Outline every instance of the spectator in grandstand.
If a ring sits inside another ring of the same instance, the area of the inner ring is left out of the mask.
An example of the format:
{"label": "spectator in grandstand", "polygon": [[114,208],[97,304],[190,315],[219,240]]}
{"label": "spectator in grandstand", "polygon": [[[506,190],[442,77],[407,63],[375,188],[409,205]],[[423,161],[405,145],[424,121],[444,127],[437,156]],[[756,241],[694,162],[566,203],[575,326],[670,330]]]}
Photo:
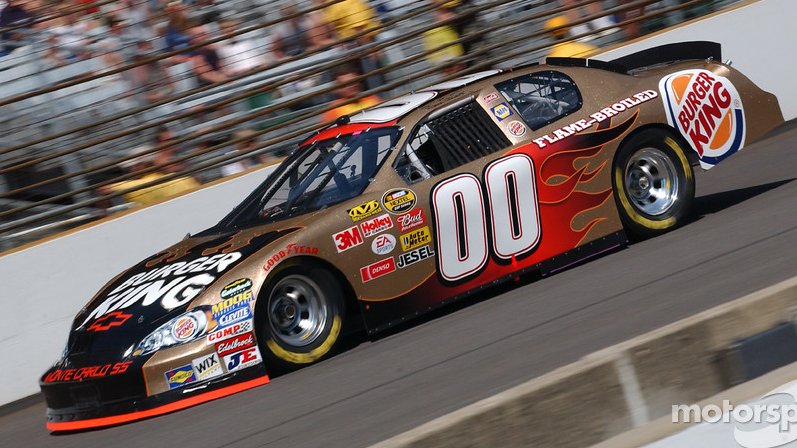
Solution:
{"label": "spectator in grandstand", "polygon": [[[170,96],[175,91],[175,87],[167,71],[166,62],[162,60],[156,60],[143,65],[135,67],[130,70],[130,80],[134,89],[142,103],[153,103],[164,99]],[[155,52],[150,41],[141,40],[136,43],[136,52],[132,59],[133,62],[140,62],[154,55]]]}
{"label": "spectator in grandstand", "polygon": [[[219,56],[215,49],[210,45],[206,45],[192,50],[189,54],[189,61],[192,66],[192,70],[199,86],[205,86],[228,79],[221,69],[221,61]],[[197,44],[206,41],[208,37],[204,26],[200,25],[194,27],[189,30],[191,44]]]}
{"label": "spectator in grandstand", "polygon": [[[456,42],[460,37],[454,27],[450,24],[442,24],[439,26],[423,33],[423,41],[424,51],[428,53],[426,56],[427,61],[432,65],[442,67],[443,74],[448,75],[455,74],[465,68],[465,62],[451,62],[458,58],[462,57],[465,53],[463,45]],[[445,5],[438,4],[434,12],[434,20],[436,24],[456,17],[453,11]]]}
{"label": "spectator in grandstand", "polygon": [[339,67],[336,77],[337,86],[335,93],[338,98],[332,104],[338,106],[328,111],[323,113],[321,119],[323,122],[334,121],[339,117],[345,115],[351,115],[380,103],[381,99],[375,95],[371,95],[352,101],[356,97],[362,93],[361,81],[356,79],[359,75],[355,67],[347,64]]}
{"label": "spectator in grandstand", "polygon": [[[328,22],[323,8],[312,11],[306,15],[306,23],[308,27],[307,32],[311,48],[315,48],[333,44],[336,40],[333,28]],[[313,0],[312,5],[319,6],[328,0]]]}
{"label": "spectator in grandstand", "polygon": [[0,57],[5,56],[16,48],[16,45],[6,43],[12,41],[19,41],[23,39],[24,35],[23,30],[31,27],[31,25],[35,18],[34,14],[29,11],[24,0],[8,0],[5,6],[0,13],[0,28],[5,28],[21,26],[22,28],[8,31],[0,35]]}
{"label": "spectator in grandstand", "polygon": [[545,21],[544,28],[553,39],[555,43],[551,48],[548,57],[587,57],[596,50],[596,47],[588,44],[576,41],[567,41],[569,29],[567,26],[568,20],[566,16],[557,16]]}
{"label": "spectator in grandstand", "polygon": [[147,3],[141,0],[122,0],[114,10],[110,13],[117,21],[121,21],[125,26],[125,34],[130,38],[136,40],[144,40],[153,38],[154,36],[148,22],[149,20],[149,9]]}
{"label": "spectator in grandstand", "polygon": [[[264,47],[257,44],[256,40],[251,36],[244,34],[228,38],[218,43],[218,53],[221,60],[222,71],[228,76],[233,76],[248,72],[261,66],[266,64],[267,61]],[[229,35],[237,31],[238,22],[234,20],[226,20],[221,23],[221,30],[224,35]]]}
{"label": "spectator in grandstand", "polygon": [[301,16],[289,17],[299,12],[294,4],[290,3],[282,9],[282,17],[286,19],[277,24],[273,32],[273,54],[278,59],[282,59],[300,54],[306,51],[310,44],[310,37],[308,33],[309,26],[305,18]]}
{"label": "spectator in grandstand", "polygon": [[344,0],[326,7],[324,13],[326,17],[326,22],[332,26],[338,39],[345,39],[349,38],[359,30],[373,28],[379,25],[376,13],[372,7],[364,0]]}
{"label": "spectator in grandstand", "polygon": [[[386,80],[382,73],[372,73],[384,66],[383,58],[384,56],[382,50],[370,50],[364,55],[360,57],[358,61],[359,69],[359,73],[368,75],[364,80],[366,90],[377,88],[385,84]],[[364,47],[375,43],[375,36],[371,33],[367,33],[357,37],[353,43],[352,47]],[[357,27],[357,32],[363,30]]]}
{"label": "spectator in grandstand", "polygon": [[179,2],[170,2],[166,9],[167,15],[167,23],[163,32],[163,36],[166,43],[166,50],[171,52],[184,48],[190,45],[190,37],[189,29],[191,24],[186,14],[186,6]]}
{"label": "spectator in grandstand", "polygon": [[[258,145],[254,136],[255,131],[248,129],[242,129],[237,131],[233,135],[233,139],[245,139],[236,144],[236,149],[225,154],[227,156],[249,154]],[[250,156],[230,163],[221,167],[221,173],[223,177],[233,175],[244,171],[257,165],[257,164]]]}
{"label": "spectator in grandstand", "polygon": [[[597,0],[589,3],[581,7],[576,6],[581,0],[560,0],[561,6],[572,8],[565,11],[565,15],[569,23],[574,23],[587,16],[591,16],[600,14],[602,9],[601,1]],[[571,36],[579,35],[590,31],[613,26],[615,22],[608,16],[604,15],[588,22],[575,25],[571,27],[569,32]],[[607,34],[615,31],[617,28],[609,28],[601,33]]]}

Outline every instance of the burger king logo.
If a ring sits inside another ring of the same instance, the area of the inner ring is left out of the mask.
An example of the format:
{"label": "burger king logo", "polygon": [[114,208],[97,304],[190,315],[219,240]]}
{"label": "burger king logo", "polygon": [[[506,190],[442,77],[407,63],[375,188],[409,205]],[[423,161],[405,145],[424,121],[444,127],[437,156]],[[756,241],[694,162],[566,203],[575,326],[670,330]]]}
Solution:
{"label": "burger king logo", "polygon": [[659,85],[664,101],[665,110],[669,124],[679,130],[699,156],[702,167],[708,169],[741,149],[744,143],[746,130],[743,105],[740,94],[728,79],[706,70],[695,69],[676,72],[661,79]]}

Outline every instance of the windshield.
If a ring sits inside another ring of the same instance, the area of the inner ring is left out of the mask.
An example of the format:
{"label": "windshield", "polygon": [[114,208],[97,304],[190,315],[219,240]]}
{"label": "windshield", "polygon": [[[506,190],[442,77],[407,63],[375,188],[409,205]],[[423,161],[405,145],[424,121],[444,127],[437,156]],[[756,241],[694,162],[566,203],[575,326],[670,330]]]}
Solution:
{"label": "windshield", "polygon": [[277,168],[275,172],[242,204],[225,220],[229,224],[262,224],[317,210],[349,199],[361,194],[396,144],[401,134],[398,127],[381,127],[318,141],[298,150]]}

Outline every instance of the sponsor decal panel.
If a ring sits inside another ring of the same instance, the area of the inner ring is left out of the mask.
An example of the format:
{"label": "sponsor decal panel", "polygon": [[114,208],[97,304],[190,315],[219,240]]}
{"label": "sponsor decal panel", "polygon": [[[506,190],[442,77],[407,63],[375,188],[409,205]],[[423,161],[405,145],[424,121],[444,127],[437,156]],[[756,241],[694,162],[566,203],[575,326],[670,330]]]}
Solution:
{"label": "sponsor decal panel", "polygon": [[382,198],[382,202],[388,212],[395,214],[400,214],[410,210],[416,205],[416,197],[413,191],[408,189],[394,189],[385,193]]}
{"label": "sponsor decal panel", "polygon": [[484,104],[485,103],[489,103],[495,101],[499,99],[499,94],[496,92],[492,92],[487,94],[483,97]]}
{"label": "sponsor decal panel", "polygon": [[396,269],[395,261],[393,257],[389,257],[361,268],[360,272],[363,283],[370,281],[395,271]]}
{"label": "sponsor decal panel", "polygon": [[170,390],[188,385],[197,381],[192,365],[188,364],[169,371],[165,372],[165,378]]}
{"label": "sponsor decal panel", "polygon": [[591,114],[589,119],[582,119],[561,127],[553,131],[538,138],[533,139],[534,143],[541,149],[574,135],[589,129],[596,125],[609,119],[612,117],[658,97],[658,93],[653,90],[648,90],[633,95]]}
{"label": "sponsor decal panel", "polygon": [[114,311],[94,321],[87,329],[87,331],[100,332],[106,331],[114,327],[122,326],[132,315],[132,314],[123,313],[119,311]]}
{"label": "sponsor decal panel", "polygon": [[221,290],[220,295],[222,299],[226,299],[250,289],[252,287],[252,283],[251,279],[246,278],[242,278],[232,282],[227,285]]}
{"label": "sponsor decal panel", "polygon": [[396,217],[396,221],[399,223],[399,232],[405,232],[412,229],[420,226],[426,224],[426,218],[423,209],[418,209],[410,212]]}
{"label": "sponsor decal panel", "polygon": [[400,269],[428,258],[434,257],[435,254],[433,250],[430,245],[426,245],[408,252],[401,254],[398,259],[397,266]]}
{"label": "sponsor decal panel", "polygon": [[378,255],[383,255],[391,252],[395,248],[396,244],[396,239],[393,235],[387,234],[383,234],[378,236],[372,241],[371,248],[374,253]]}
{"label": "sponsor decal panel", "polygon": [[217,319],[231,309],[241,306],[241,304],[248,304],[253,298],[253,294],[251,290],[246,290],[234,296],[216,303],[212,305],[212,311],[213,317]]}
{"label": "sponsor decal panel", "polygon": [[218,356],[215,352],[209,355],[195,359],[192,362],[193,367],[197,381],[201,381],[219,376],[224,373]]}
{"label": "sponsor decal panel", "polygon": [[267,271],[271,270],[282,259],[295,254],[318,254],[318,248],[310,246],[302,246],[292,243],[275,253],[272,257],[269,258],[264,266],[264,270]]}
{"label": "sponsor decal panel", "polygon": [[400,238],[403,252],[406,252],[416,248],[431,243],[431,235],[428,226],[424,227],[406,234],[402,234]]}
{"label": "sponsor decal panel", "polygon": [[363,237],[366,238],[380,233],[393,227],[393,223],[390,215],[386,213],[381,215],[360,223],[360,229]]}
{"label": "sponsor decal panel", "polygon": [[230,373],[244,368],[255,365],[261,362],[260,354],[256,346],[255,346],[223,357],[224,364]]}
{"label": "sponsor decal panel", "polygon": [[251,309],[248,303],[243,303],[231,309],[230,309],[216,319],[220,328],[224,328],[239,322],[252,319],[252,314]]}
{"label": "sponsor decal panel", "polygon": [[512,135],[516,137],[523,137],[526,133],[526,128],[524,124],[516,120],[511,120],[507,125],[507,131]]}
{"label": "sponsor decal panel", "polygon": [[381,212],[381,208],[379,202],[375,200],[371,200],[362,204],[360,204],[348,210],[347,211],[349,215],[353,222],[357,222],[375,215]]}
{"label": "sponsor decal panel", "polygon": [[669,124],[678,129],[698,155],[702,167],[708,169],[741,149],[744,143],[746,132],[743,103],[740,95],[733,84],[726,78],[703,69],[682,70],[660,79],[659,86]]}
{"label": "sponsor decal panel", "polygon": [[338,253],[346,251],[363,243],[363,237],[358,226],[356,225],[351,227],[333,235],[332,237],[335,242],[336,248]]}
{"label": "sponsor decal panel", "polygon": [[175,323],[172,330],[172,335],[176,341],[183,342],[188,340],[195,335],[199,327],[198,323],[195,317],[191,315],[180,317]]}
{"label": "sponsor decal panel", "polygon": [[249,320],[231,325],[225,328],[219,329],[208,334],[206,339],[208,344],[212,344],[237,335],[252,331],[253,326],[253,322]]}
{"label": "sponsor decal panel", "polygon": [[499,122],[513,115],[511,108],[504,102],[503,102],[491,108],[491,111],[496,118]]}
{"label": "sponsor decal panel", "polygon": [[58,369],[54,370],[46,375],[43,381],[46,383],[64,381],[81,381],[85,379],[95,379],[125,373],[128,369],[132,361],[110,363],[102,365],[77,368]]}
{"label": "sponsor decal panel", "polygon": [[255,345],[254,334],[251,332],[236,336],[215,344],[215,350],[220,356],[224,356],[234,352],[249,348]]}

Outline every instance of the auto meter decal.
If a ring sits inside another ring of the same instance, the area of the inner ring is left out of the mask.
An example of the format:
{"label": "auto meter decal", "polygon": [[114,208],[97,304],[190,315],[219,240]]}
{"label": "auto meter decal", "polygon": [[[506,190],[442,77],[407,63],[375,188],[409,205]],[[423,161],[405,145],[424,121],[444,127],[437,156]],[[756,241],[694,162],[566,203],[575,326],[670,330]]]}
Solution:
{"label": "auto meter decal", "polygon": [[658,85],[664,99],[664,106],[669,124],[678,129],[697,153],[702,167],[708,169],[741,149],[744,143],[746,131],[746,125],[741,97],[733,84],[726,78],[702,69],[680,71],[662,78]]}
{"label": "auto meter decal", "polygon": [[394,214],[400,214],[410,210],[416,205],[416,197],[413,191],[408,189],[393,189],[395,190],[390,190],[383,195],[382,202],[387,211]]}
{"label": "auto meter decal", "polygon": [[406,234],[401,235],[400,239],[401,239],[402,250],[406,252],[431,242],[431,234],[428,226],[427,226]]}
{"label": "auto meter decal", "polygon": [[221,290],[220,295],[222,299],[226,299],[242,292],[250,289],[252,285],[251,279],[246,278],[242,278],[232,282],[227,285]]}
{"label": "auto meter decal", "polygon": [[347,210],[347,212],[354,223],[370,217],[381,212],[381,208],[379,202],[375,200],[371,200]]}
{"label": "auto meter decal", "polygon": [[197,381],[192,365],[188,364],[169,371],[165,372],[165,378],[170,390],[188,385]]}

